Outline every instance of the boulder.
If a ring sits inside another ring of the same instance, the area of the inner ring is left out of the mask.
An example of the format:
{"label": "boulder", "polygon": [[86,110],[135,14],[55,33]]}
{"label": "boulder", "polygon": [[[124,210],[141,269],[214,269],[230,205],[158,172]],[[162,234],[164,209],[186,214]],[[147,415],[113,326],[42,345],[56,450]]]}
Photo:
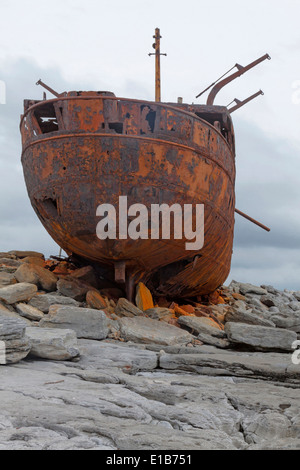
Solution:
{"label": "boulder", "polygon": [[30,305],[40,310],[45,313],[48,313],[50,306],[56,304],[62,305],[66,305],[79,306],[79,302],[69,297],[67,297],[60,295],[56,293],[50,293],[48,294],[40,294],[36,295],[30,300],[29,305]]}
{"label": "boulder", "polygon": [[15,273],[15,278],[20,282],[26,282],[34,284],[46,291],[52,291],[56,289],[57,277],[49,270],[37,265],[25,263],[23,263],[17,270]]}
{"label": "boulder", "polygon": [[133,304],[126,299],[124,298],[120,298],[117,303],[115,310],[116,315],[123,317],[133,317],[143,315],[143,311],[141,310]]}
{"label": "boulder", "polygon": [[36,285],[29,283],[19,283],[5,287],[0,288],[0,300],[4,301],[8,304],[13,304],[22,301],[28,300],[32,298],[37,291]]}
{"label": "boulder", "polygon": [[43,258],[44,260],[44,255],[41,253],[33,251],[29,251],[11,250],[13,251],[9,251],[8,253],[17,257],[18,258],[32,257],[36,257]]}
{"label": "boulder", "polygon": [[182,316],[178,319],[178,323],[186,328],[194,334],[198,335],[201,333],[223,339],[226,338],[225,332],[213,321],[208,318],[204,317]]}
{"label": "boulder", "polygon": [[44,316],[43,312],[36,308],[32,306],[25,303],[20,303],[15,306],[15,307],[20,316],[24,317],[32,321],[40,321],[43,317]]}
{"label": "boulder", "polygon": [[162,320],[171,319],[169,318],[174,316],[173,315],[169,308],[161,307],[154,307],[156,308],[151,308],[144,311],[145,315],[150,318],[156,320]]}
{"label": "boulder", "polygon": [[60,294],[74,299],[80,302],[84,301],[86,296],[87,292],[92,289],[92,286],[69,276],[61,279],[57,282],[57,289]]}
{"label": "boulder", "polygon": [[0,288],[5,286],[14,284],[17,282],[15,278],[13,273],[1,272],[0,273]]}
{"label": "boulder", "polygon": [[187,332],[182,330],[181,329],[163,322],[156,321],[149,318],[142,317],[126,318],[125,317],[118,320],[120,328],[120,335],[124,340],[147,344],[151,343],[164,345],[183,344],[190,343],[194,337]]}
{"label": "boulder", "polygon": [[275,324],[270,320],[264,319],[253,313],[241,310],[236,310],[234,309],[226,313],[225,317],[225,321],[228,322],[242,323],[247,324],[264,326],[269,327],[275,327]]}
{"label": "boulder", "polygon": [[44,259],[39,257],[32,256],[28,256],[20,260],[24,263],[26,263],[36,265],[42,267],[44,267],[45,263]]}
{"label": "boulder", "polygon": [[93,309],[102,310],[108,307],[109,307],[109,303],[105,301],[105,300],[98,291],[97,291],[91,290],[93,291],[88,291],[86,295],[86,302],[88,307]]}
{"label": "boulder", "polygon": [[96,288],[98,284],[97,279],[95,272],[95,271],[92,266],[86,266],[81,268],[80,268],[73,271],[69,274],[69,277],[81,281],[85,282]]}
{"label": "boulder", "polygon": [[2,365],[19,362],[21,360],[26,357],[29,353],[31,345],[30,346],[30,341],[25,335],[26,323],[22,319],[18,319],[12,318],[5,316],[0,313],[0,364]]}
{"label": "boulder", "polygon": [[249,283],[238,283],[240,293],[244,295],[248,293],[259,295],[263,295],[268,293],[267,290],[261,287],[256,286]]}
{"label": "boulder", "polygon": [[50,328],[71,329],[75,331],[78,338],[82,338],[100,340],[104,339],[108,336],[109,330],[109,321],[104,312],[100,310],[70,306],[52,305],[49,310],[49,315],[40,321],[39,326],[43,328]]}
{"label": "boulder", "polygon": [[30,339],[31,345],[30,355],[33,356],[45,359],[60,360],[69,360],[77,357],[81,354],[78,349],[76,333],[73,330],[67,329],[39,328],[33,327],[26,327],[26,336]]}
{"label": "boulder", "polygon": [[292,344],[297,338],[297,333],[283,329],[252,325],[240,323],[227,322],[225,325],[225,331],[230,342],[237,344],[240,344],[248,346],[257,350],[277,350],[292,351]]}

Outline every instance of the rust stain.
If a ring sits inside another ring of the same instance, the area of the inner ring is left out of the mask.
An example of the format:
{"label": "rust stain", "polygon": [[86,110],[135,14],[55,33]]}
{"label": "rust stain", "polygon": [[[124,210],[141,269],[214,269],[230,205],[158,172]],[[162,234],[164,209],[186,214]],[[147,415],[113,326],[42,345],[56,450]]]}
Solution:
{"label": "rust stain", "polygon": [[[25,100],[21,126],[23,150],[22,161],[28,193],[33,207],[42,223],[51,236],[68,254],[72,254],[84,262],[94,263],[105,277],[114,280],[116,265],[118,282],[126,281],[128,296],[137,282],[144,282],[156,294],[181,297],[205,294],[213,291],[224,282],[229,272],[232,252],[235,202],[235,156],[233,127],[228,109],[221,106],[171,104],[118,98],[109,92],[68,92],[50,100],[38,101]],[[128,195],[128,204],[139,202],[150,208],[153,203],[205,204],[205,244],[199,252],[185,251],[185,240],[99,240],[96,235],[96,207],[104,202],[118,206],[118,197]]]}

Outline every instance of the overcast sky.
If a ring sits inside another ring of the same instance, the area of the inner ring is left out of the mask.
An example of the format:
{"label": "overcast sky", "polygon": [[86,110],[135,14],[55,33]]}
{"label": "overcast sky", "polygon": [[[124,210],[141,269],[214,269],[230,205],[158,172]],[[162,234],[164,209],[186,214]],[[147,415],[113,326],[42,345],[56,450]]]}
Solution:
{"label": "overcast sky", "polygon": [[236,136],[236,207],[272,228],[269,234],[237,215],[231,273],[226,283],[232,279],[259,284],[271,284],[277,287],[300,290],[300,31],[299,27],[300,0],[253,0],[249,2],[238,0],[185,0],[84,0],[0,0],[0,79],[6,83],[6,104],[0,104],[0,251],[16,249],[34,249],[49,254],[58,254],[59,249],[44,230],[31,207],[25,187],[20,159],[21,152],[19,122],[24,98],[42,98],[42,89],[34,84],[40,78],[59,92],[67,90],[111,90],[118,96],[154,100],[154,58],[147,55],[151,52],[155,27],[161,27],[161,51],[168,53],[167,57],[162,57],[162,101],[176,101],[178,96],[182,96],[185,102],[202,103],[194,96],[236,63],[246,65],[267,52],[273,59],[259,65],[223,89],[217,97],[216,104],[228,105],[234,98],[244,99],[260,89],[266,93],[232,114]]}

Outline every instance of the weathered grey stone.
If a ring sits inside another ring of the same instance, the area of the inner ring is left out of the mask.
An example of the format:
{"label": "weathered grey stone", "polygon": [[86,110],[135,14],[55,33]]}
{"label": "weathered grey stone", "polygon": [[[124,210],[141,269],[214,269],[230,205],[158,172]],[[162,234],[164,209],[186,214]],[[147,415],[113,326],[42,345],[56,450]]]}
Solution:
{"label": "weathered grey stone", "polygon": [[189,333],[169,324],[150,319],[150,318],[139,317],[129,318],[124,317],[119,320],[120,332],[121,337],[127,341],[131,341],[139,343],[152,343],[165,345],[180,344],[185,344],[191,342],[193,338]]}
{"label": "weathered grey stone", "polygon": [[39,323],[40,327],[53,328],[71,329],[75,331],[78,338],[84,338],[101,340],[107,337],[109,332],[108,319],[103,311],[92,309],[69,306],[52,305],[49,310],[49,315],[44,317]]}
{"label": "weathered grey stone", "polygon": [[40,321],[43,317],[44,316],[43,312],[36,308],[30,305],[24,303],[20,303],[15,306],[16,310],[19,314],[21,316],[33,321]]}
{"label": "weathered grey stone", "polygon": [[201,333],[223,339],[226,338],[226,334],[221,328],[215,327],[208,323],[204,317],[182,316],[178,318],[178,323],[183,326],[187,328],[193,334],[198,335]]}
{"label": "weathered grey stone", "polygon": [[244,295],[248,293],[256,294],[259,295],[263,295],[268,293],[267,290],[261,287],[255,286],[249,283],[239,283],[239,289],[240,293]]}
{"label": "weathered grey stone", "polygon": [[233,343],[237,343],[249,346],[258,350],[279,350],[292,351],[292,343],[297,339],[297,335],[294,332],[277,328],[270,328],[268,327],[251,325],[240,323],[227,322],[225,325],[225,331],[229,340]]}
{"label": "weathered grey stone", "polygon": [[34,257],[39,257],[44,259],[44,255],[41,253],[34,251],[29,251],[11,250],[13,251],[9,251],[8,253],[17,257],[18,258],[23,258],[31,256]]}
{"label": "weathered grey stone", "polygon": [[5,272],[0,272],[0,287],[3,287],[14,284],[17,282],[15,278],[14,279],[14,274]]}
{"label": "weathered grey stone", "polygon": [[0,266],[16,269],[22,264],[21,261],[15,259],[7,258],[1,258],[0,261]]}
{"label": "weathered grey stone", "polygon": [[154,307],[156,308],[151,308],[144,311],[145,314],[150,318],[156,320],[161,320],[165,318],[170,316],[171,314],[170,310],[168,308],[160,307]]}
{"label": "weathered grey stone", "polygon": [[300,333],[300,312],[293,312],[289,314],[276,314],[274,315],[272,314],[271,318],[275,325],[279,328],[281,328],[293,331]]}
{"label": "weathered grey stone", "polygon": [[0,313],[0,365],[10,364],[18,362],[27,356],[30,350],[30,344],[29,339],[25,337],[25,333],[26,323],[21,319],[10,318],[5,316]]}
{"label": "weathered grey stone", "polygon": [[30,355],[46,359],[59,360],[69,360],[79,356],[80,354],[77,343],[77,338],[75,332],[69,329],[37,328],[33,327],[34,328],[26,327],[26,336],[30,339],[31,345]]}
{"label": "weathered grey stone", "polygon": [[77,279],[73,278],[69,276],[59,280],[57,283],[57,289],[60,294],[71,298],[77,301],[81,302],[85,300],[86,295],[88,291],[92,289],[92,286]]}
{"label": "weathered grey stone", "polygon": [[57,277],[49,270],[37,265],[25,263],[22,263],[15,273],[15,277],[20,283],[25,282],[31,283],[36,285],[42,289],[48,291],[52,291],[56,289]]}
{"label": "weathered grey stone", "polygon": [[56,293],[50,293],[48,294],[42,294],[36,295],[30,300],[29,305],[30,305],[40,310],[45,313],[48,313],[50,306],[55,304],[66,305],[78,306],[81,304],[75,300],[69,297],[67,297],[60,295]]}
{"label": "weathered grey stone", "polygon": [[119,316],[129,317],[133,317],[137,316],[144,315],[143,311],[142,311],[137,307],[126,299],[124,298],[120,298],[117,303],[115,310],[115,313]]}
{"label": "weathered grey stone", "polygon": [[265,319],[253,313],[243,311],[234,309],[226,313],[225,317],[225,321],[228,322],[245,323],[243,324],[257,325],[269,327],[275,327],[275,324],[270,320]]}
{"label": "weathered grey stone", "polygon": [[9,286],[0,288],[0,299],[5,301],[6,303],[11,304],[22,301],[31,299],[37,291],[37,286],[29,283],[19,283]]}
{"label": "weathered grey stone", "polygon": [[225,349],[230,347],[230,342],[226,339],[224,339],[200,332],[197,337],[198,340],[205,344],[211,345],[216,347],[219,348]]}
{"label": "weathered grey stone", "polygon": [[295,291],[293,294],[293,295],[296,299],[296,300],[300,301],[300,291]]}

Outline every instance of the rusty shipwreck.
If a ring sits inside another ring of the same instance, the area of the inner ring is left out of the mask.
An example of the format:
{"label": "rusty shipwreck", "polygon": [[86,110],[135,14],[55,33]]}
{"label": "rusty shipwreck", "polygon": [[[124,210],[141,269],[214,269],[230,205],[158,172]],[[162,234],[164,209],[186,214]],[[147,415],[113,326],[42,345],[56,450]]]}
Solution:
{"label": "rusty shipwreck", "polygon": [[[230,270],[233,242],[235,203],[235,143],[231,112],[262,92],[258,92],[242,102],[236,99],[236,105],[230,108],[214,105],[214,99],[218,91],[227,83],[270,56],[266,55],[245,67],[236,64],[238,71],[213,85],[206,104],[183,104],[180,99],[175,103],[160,102],[160,36],[157,28],[154,43],[156,62],[156,100],[152,102],[117,97],[111,92],[67,92],[58,94],[42,82],[38,82],[55,95],[55,99],[45,99],[38,101],[24,100],[24,113],[21,118],[22,161],[26,185],[31,203],[38,217],[50,235],[65,252],[83,264],[93,264],[104,278],[121,283],[131,299],[136,282],[143,281],[158,295],[168,295],[174,297],[189,297],[212,292],[226,280]],[[96,235],[96,209],[99,204],[110,203],[116,206],[121,195],[127,195],[129,205],[140,201],[148,207],[153,203],[205,204],[205,240],[203,248],[197,252],[186,250],[184,240],[143,240],[99,240]]]}

